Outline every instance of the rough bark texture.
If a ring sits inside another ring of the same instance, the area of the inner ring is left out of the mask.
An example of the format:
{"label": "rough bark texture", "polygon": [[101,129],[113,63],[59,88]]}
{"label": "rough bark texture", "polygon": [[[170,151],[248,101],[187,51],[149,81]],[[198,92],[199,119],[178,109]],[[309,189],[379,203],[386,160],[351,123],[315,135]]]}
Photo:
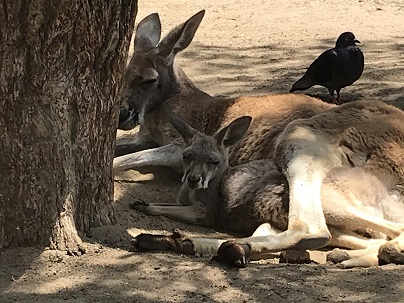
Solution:
{"label": "rough bark texture", "polygon": [[111,202],[113,198],[112,162],[118,110],[117,95],[125,65],[127,52],[137,10],[137,0],[87,0],[79,1],[57,0],[1,0],[0,5],[0,250],[11,246],[44,245],[73,252],[80,248],[80,240],[76,231],[84,231],[91,227],[113,223],[114,217]]}

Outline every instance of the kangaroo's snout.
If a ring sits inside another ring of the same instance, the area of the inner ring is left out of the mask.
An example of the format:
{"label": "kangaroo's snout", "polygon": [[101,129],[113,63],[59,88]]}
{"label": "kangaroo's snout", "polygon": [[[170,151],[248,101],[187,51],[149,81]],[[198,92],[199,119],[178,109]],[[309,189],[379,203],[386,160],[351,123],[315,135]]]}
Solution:
{"label": "kangaroo's snout", "polygon": [[193,175],[191,174],[189,175],[188,175],[187,179],[188,185],[189,183],[190,188],[200,188],[201,186],[201,176],[197,175]]}
{"label": "kangaroo's snout", "polygon": [[119,129],[124,130],[128,130],[132,129],[138,125],[139,123],[138,111],[134,109],[127,108],[123,106],[120,109],[118,128]]}

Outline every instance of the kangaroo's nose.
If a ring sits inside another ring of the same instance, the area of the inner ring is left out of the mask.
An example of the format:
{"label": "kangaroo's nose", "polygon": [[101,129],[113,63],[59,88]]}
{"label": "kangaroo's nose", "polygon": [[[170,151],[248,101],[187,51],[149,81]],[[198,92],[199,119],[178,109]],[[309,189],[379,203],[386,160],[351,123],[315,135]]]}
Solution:
{"label": "kangaroo's nose", "polygon": [[138,125],[138,115],[136,110],[134,109],[129,109],[125,107],[121,107],[120,110],[119,118],[118,129],[127,130],[129,130],[133,128]]}
{"label": "kangaroo's nose", "polygon": [[124,107],[121,107],[120,109],[119,120],[119,124],[127,122],[130,118],[131,114],[130,110]]}
{"label": "kangaroo's nose", "polygon": [[187,179],[188,183],[192,186],[196,186],[199,181],[200,181],[200,177],[195,175],[189,175]]}

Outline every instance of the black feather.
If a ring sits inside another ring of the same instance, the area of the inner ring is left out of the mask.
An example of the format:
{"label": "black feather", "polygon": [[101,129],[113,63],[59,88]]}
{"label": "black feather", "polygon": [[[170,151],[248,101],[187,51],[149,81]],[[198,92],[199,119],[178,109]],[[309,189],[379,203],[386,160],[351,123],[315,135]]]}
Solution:
{"label": "black feather", "polygon": [[308,68],[304,76],[293,84],[290,92],[305,90],[315,85],[320,85],[328,88],[330,94],[334,99],[334,92],[337,92],[336,104],[340,102],[340,96],[339,95],[341,88],[348,86],[352,84],[359,79],[362,74],[364,67],[364,57],[362,52],[355,43],[360,43],[351,32],[343,32],[337,40],[335,48],[323,52]]}

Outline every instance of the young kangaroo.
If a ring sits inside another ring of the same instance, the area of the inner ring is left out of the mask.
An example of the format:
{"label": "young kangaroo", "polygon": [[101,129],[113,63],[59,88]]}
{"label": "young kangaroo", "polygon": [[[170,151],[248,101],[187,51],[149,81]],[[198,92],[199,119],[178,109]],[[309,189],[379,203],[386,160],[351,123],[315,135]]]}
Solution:
{"label": "young kangaroo", "polygon": [[[248,257],[258,258],[265,257],[262,253],[275,251],[268,240],[283,234],[283,239],[287,240],[289,204],[289,189],[287,180],[273,159],[253,161],[233,167],[228,166],[228,148],[240,141],[250,125],[251,117],[240,117],[211,136],[204,135],[174,115],[170,115],[170,121],[186,143],[183,152],[184,183],[179,196],[183,203],[191,206],[138,205],[138,209],[150,215],[162,215],[178,220],[215,227],[252,236],[235,242],[209,239],[180,239],[177,232],[175,242],[169,237],[160,237],[154,241],[154,236],[142,234],[133,240],[137,247],[147,247],[152,251],[157,242],[161,251],[161,243],[168,242],[165,249],[200,254],[212,248],[217,249],[220,260],[235,266],[245,266]],[[378,265],[378,248],[382,247],[380,255],[381,262],[404,263],[403,243],[404,221],[404,198],[392,175],[375,175],[368,169],[343,166],[333,168],[327,173],[321,186],[320,195],[324,216],[331,235],[330,246],[351,249],[352,251],[335,251],[328,255],[331,261],[342,261],[343,267]],[[283,248],[308,248],[304,243],[284,243]],[[396,249],[392,253],[388,250],[392,247]],[[259,245],[259,249],[254,251],[254,247]],[[258,244],[257,239],[263,243]]]}

